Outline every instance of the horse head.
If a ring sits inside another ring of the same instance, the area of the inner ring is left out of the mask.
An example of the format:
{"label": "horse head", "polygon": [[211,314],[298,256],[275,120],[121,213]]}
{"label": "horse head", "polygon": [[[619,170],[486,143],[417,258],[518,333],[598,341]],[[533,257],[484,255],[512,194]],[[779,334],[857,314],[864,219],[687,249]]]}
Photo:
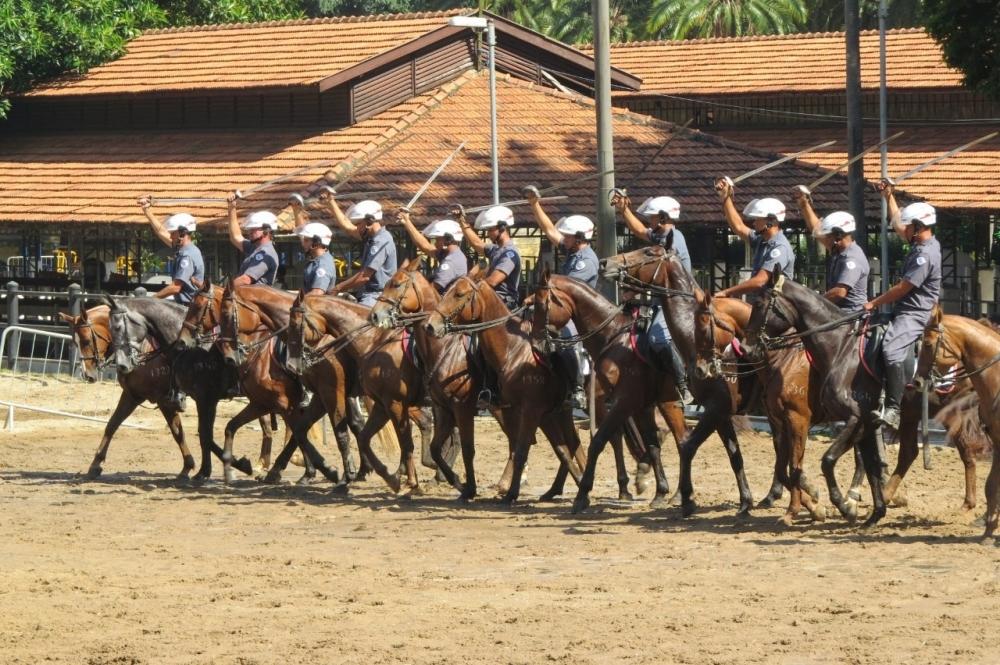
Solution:
{"label": "horse head", "polygon": [[70,326],[72,335],[77,346],[82,367],[82,375],[88,383],[94,383],[98,380],[102,366],[109,362],[112,342],[109,326],[108,309],[102,305],[89,310],[83,309],[78,317],[60,312],[59,317]]}
{"label": "horse head", "polygon": [[125,375],[136,369],[139,363],[139,355],[142,343],[147,335],[146,327],[133,316],[127,305],[117,299],[105,295],[103,300],[109,307],[109,328],[115,366],[119,374]]}
{"label": "horse head", "polygon": [[746,337],[743,346],[750,361],[761,361],[765,359],[768,339],[787,333],[794,325],[797,315],[783,292],[787,284],[792,283],[782,274],[780,267],[770,274],[768,282],[762,290],[762,295],[752,306],[750,317],[746,330]]}
{"label": "horse head", "polygon": [[221,327],[221,309],[216,290],[211,281],[207,275],[205,280],[201,287],[194,295],[189,305],[176,343],[180,349],[192,349],[199,345],[204,337]]}
{"label": "horse head", "polygon": [[962,346],[949,332],[943,325],[943,313],[939,305],[935,305],[923,332],[915,377],[913,383],[917,391],[922,391],[926,386],[929,380],[933,386],[933,380],[936,374],[962,362],[961,353]]}
{"label": "horse head", "polygon": [[226,363],[233,368],[242,364],[243,356],[239,339],[242,331],[241,312],[236,297],[235,290],[230,279],[223,293],[220,305],[220,336],[217,342]]}
{"label": "horse head", "polygon": [[559,337],[559,333],[572,319],[574,311],[574,304],[572,298],[565,292],[552,283],[551,276],[547,268],[541,277],[537,287],[531,297],[533,308],[530,336],[530,342],[534,351],[545,355],[553,353],[557,348],[552,340]]}
{"label": "horse head", "polygon": [[445,293],[435,309],[430,315],[425,325],[425,330],[432,336],[440,338],[449,332],[452,324],[461,324],[474,322],[480,320],[483,314],[483,297],[479,294],[484,284],[482,280],[466,276],[457,278]]}
{"label": "horse head", "polygon": [[389,280],[369,315],[370,322],[375,326],[383,329],[398,327],[405,315],[414,315],[424,311],[431,303],[428,291],[429,285],[421,273],[422,261],[416,260],[412,262],[405,262]]}
{"label": "horse head", "polygon": [[670,253],[674,253],[672,249],[659,245],[651,245],[600,260],[600,271],[603,278],[615,281],[641,282],[648,284],[657,283],[653,280],[661,278],[663,265]]}
{"label": "horse head", "polygon": [[290,309],[287,336],[288,357],[285,366],[294,374],[299,375],[306,370],[305,356],[311,347],[319,343],[324,335],[334,334],[327,329],[326,320],[314,310],[314,305],[328,300],[327,296],[318,295],[306,296],[300,293],[296,298]]}

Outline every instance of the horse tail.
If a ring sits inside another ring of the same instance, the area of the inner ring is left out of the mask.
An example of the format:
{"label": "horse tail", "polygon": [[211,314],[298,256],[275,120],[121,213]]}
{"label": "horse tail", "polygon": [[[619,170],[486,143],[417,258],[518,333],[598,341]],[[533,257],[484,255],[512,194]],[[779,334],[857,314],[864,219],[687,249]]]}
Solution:
{"label": "horse tail", "polygon": [[985,455],[991,451],[991,441],[985,433],[985,428],[980,418],[978,394],[971,392],[951,401],[940,409],[934,418],[945,427],[949,444],[954,446],[956,441],[962,442],[965,448],[974,456]]}
{"label": "horse tail", "polygon": [[752,424],[752,422],[748,416],[744,414],[734,414],[731,419],[732,424],[737,435],[754,431]]}

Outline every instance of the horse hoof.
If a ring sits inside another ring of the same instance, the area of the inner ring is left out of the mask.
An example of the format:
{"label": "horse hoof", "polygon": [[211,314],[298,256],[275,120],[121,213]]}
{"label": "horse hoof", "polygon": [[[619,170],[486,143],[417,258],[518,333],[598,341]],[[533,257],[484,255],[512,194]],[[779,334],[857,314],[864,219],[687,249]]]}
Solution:
{"label": "horse hoof", "polygon": [[686,518],[694,514],[696,507],[696,503],[693,501],[682,501],[681,508],[682,512],[682,516]]}
{"label": "horse hoof", "polygon": [[190,477],[189,472],[185,470],[180,473],[176,476],[175,481],[180,484],[186,484],[190,482]]}
{"label": "horse hoof", "polygon": [[653,484],[651,469],[647,466],[644,470],[641,464],[637,471],[634,483],[635,491],[637,495],[643,495]]}
{"label": "horse hoof", "polygon": [[243,457],[233,463],[232,466],[238,470],[246,475],[251,476],[254,474],[254,471],[252,463],[248,458]]}
{"label": "horse hoof", "polygon": [[408,486],[407,491],[410,496],[422,496],[426,494],[426,493],[422,486],[418,484]]}
{"label": "horse hoof", "polygon": [[310,485],[315,484],[316,480],[315,475],[305,474],[296,481],[296,485],[301,486],[306,486]]}
{"label": "horse hoof", "polygon": [[885,515],[885,511],[883,510],[881,511],[873,511],[871,515],[866,519],[862,526],[863,529],[871,529],[878,525],[880,521]]}
{"label": "horse hoof", "polygon": [[777,520],[778,526],[791,527],[794,525],[794,520],[795,516],[791,513],[786,512]]}
{"label": "horse hoof", "polygon": [[751,505],[747,505],[741,507],[738,511],[735,516],[737,520],[748,520],[751,516]]}
{"label": "horse hoof", "polygon": [[671,499],[664,495],[660,495],[653,498],[649,505],[650,510],[660,510],[665,509],[671,506]]}
{"label": "horse hoof", "polygon": [[231,484],[235,482],[236,478],[235,474],[232,468],[226,468],[224,471],[224,483],[227,485]]}
{"label": "horse hoof", "polygon": [[401,490],[401,484],[398,478],[394,475],[390,475],[386,480],[388,486],[395,494],[399,494]]}
{"label": "horse hoof", "polygon": [[812,521],[815,523],[821,523],[825,522],[827,515],[827,509],[823,506],[817,506],[815,510],[811,514]]}
{"label": "horse hoof", "polygon": [[775,499],[770,495],[768,495],[759,502],[756,507],[759,509],[768,509],[774,506]]}
{"label": "horse hoof", "polygon": [[330,491],[330,495],[341,496],[347,496],[349,493],[349,486],[347,482],[343,482],[335,485]]}
{"label": "horse hoof", "polygon": [[465,490],[461,492],[457,498],[458,502],[464,505],[470,504],[476,496],[476,492],[473,488],[473,490]]}
{"label": "horse hoof", "polygon": [[549,490],[539,497],[539,501],[544,502],[551,502],[555,501],[557,497],[561,496],[562,492],[557,490]]}
{"label": "horse hoof", "polygon": [[634,497],[628,490],[624,490],[619,492],[618,501],[625,501],[630,502],[634,501]]}
{"label": "horse hoof", "polygon": [[90,480],[94,480],[100,477],[102,473],[102,467],[91,467],[88,471],[86,475],[86,479]]}
{"label": "horse hoof", "polygon": [[585,496],[577,497],[573,504],[572,509],[572,514],[580,514],[587,510],[590,506],[589,497]]}
{"label": "horse hoof", "polygon": [[260,481],[261,483],[266,484],[276,484],[280,483],[281,479],[281,473],[273,469],[265,475]]}
{"label": "horse hoof", "polygon": [[847,519],[849,523],[853,524],[857,521],[858,515],[858,502],[853,499],[848,499],[844,504],[842,511],[843,516]]}

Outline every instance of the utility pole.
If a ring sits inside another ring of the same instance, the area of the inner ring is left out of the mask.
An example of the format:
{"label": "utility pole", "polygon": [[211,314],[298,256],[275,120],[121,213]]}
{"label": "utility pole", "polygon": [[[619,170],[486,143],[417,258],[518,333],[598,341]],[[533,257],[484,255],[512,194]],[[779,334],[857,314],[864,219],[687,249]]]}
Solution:
{"label": "utility pole", "polygon": [[[884,141],[887,137],[888,132],[887,123],[887,86],[886,25],[888,14],[887,0],[880,0],[878,18],[880,49],[879,123],[880,141]],[[881,203],[880,272],[880,292],[884,292],[889,287],[888,272],[889,267],[888,248],[888,209],[886,201],[880,197]],[[888,178],[888,146],[884,143],[880,150],[880,174],[883,179]],[[882,309],[888,311],[889,305]]]}
{"label": "utility pole", "polygon": [[[846,101],[848,122],[847,131],[848,158],[854,157],[863,151],[863,125],[860,71],[860,13],[859,0],[845,0]],[[855,217],[857,228],[855,239],[866,252],[868,248],[864,200],[864,177],[863,160],[859,160],[850,166],[848,171],[849,205],[851,214]]]}
{"label": "utility pole", "polygon": [[602,174],[598,180],[597,208],[598,256],[603,258],[617,254],[615,219],[615,213],[610,203],[610,195],[614,185],[613,133],[611,103],[610,59],[610,16],[608,0],[593,0],[595,80],[595,97],[597,136],[597,171]]}

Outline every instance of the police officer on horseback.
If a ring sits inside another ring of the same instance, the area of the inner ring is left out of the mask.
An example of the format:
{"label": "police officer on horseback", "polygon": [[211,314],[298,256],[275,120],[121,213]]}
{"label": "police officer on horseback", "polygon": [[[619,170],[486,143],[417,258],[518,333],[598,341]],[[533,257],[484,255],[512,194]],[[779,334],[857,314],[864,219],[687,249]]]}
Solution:
{"label": "police officer on horseback", "polygon": [[[171,283],[153,295],[157,298],[173,298],[174,302],[185,305],[189,303],[204,281],[205,275],[204,261],[200,250],[193,241],[192,236],[196,229],[196,219],[188,213],[177,213],[168,217],[164,224],[152,212],[152,197],[144,196],[137,201],[152,228],[154,235],[175,252],[172,266]],[[180,411],[185,411],[185,394],[171,382],[171,388],[166,401]]]}
{"label": "police officer on horseback", "polygon": [[358,272],[332,288],[331,293],[354,292],[357,296],[360,304],[370,307],[374,306],[389,279],[397,270],[397,253],[393,236],[382,226],[383,212],[380,204],[373,200],[362,200],[351,206],[346,213],[340,209],[329,191],[322,191],[318,198],[325,206],[338,226],[351,237],[362,241],[363,245],[360,268]]}
{"label": "police officer on horseback", "polygon": [[[584,215],[571,215],[561,218],[554,224],[541,205],[538,189],[532,185],[524,190],[536,222],[554,247],[563,247],[566,255],[559,271],[562,275],[575,279],[596,289],[598,280],[599,260],[591,245],[594,229],[594,223]],[[572,399],[576,407],[584,409],[586,402],[586,397],[583,390],[584,381],[589,373],[589,360],[580,341],[561,354],[571,369],[570,376],[574,383]],[[563,338],[573,337],[579,332],[571,318],[560,333]]]}
{"label": "police officer on horseback", "polygon": [[[514,220],[513,212],[507,206],[493,206],[479,213],[475,221],[475,230],[468,223],[462,210],[456,209],[459,224],[466,239],[477,254],[488,258],[489,266],[484,280],[493,288],[509,309],[513,310],[520,306],[522,299],[520,292],[521,257],[510,235],[509,229],[513,226]],[[484,242],[475,231],[484,231],[487,237]]]}
{"label": "police officer on horseback", "polygon": [[[664,245],[672,235],[671,245],[687,272],[691,275],[692,269],[690,256],[684,235],[674,224],[680,218],[680,203],[671,196],[660,196],[646,199],[634,213],[628,196],[622,190],[615,190],[612,194],[611,203],[622,215],[633,236],[651,244]],[[662,308],[656,305],[652,322],[648,331],[650,348],[661,364],[670,371],[682,403],[686,405],[695,401],[688,388],[686,364],[672,340]],[[644,224],[640,216],[645,218],[650,226]]]}
{"label": "police officer on horseback", "polygon": [[907,379],[905,375],[904,362],[914,343],[919,340],[928,321],[932,310],[940,298],[942,275],[940,244],[932,233],[936,222],[936,210],[925,202],[912,203],[900,210],[894,196],[893,182],[884,180],[877,186],[888,205],[888,213],[895,231],[910,246],[899,282],[884,293],[863,305],[865,310],[872,311],[883,304],[893,304],[892,318],[883,340],[884,379],[885,397],[882,413],[872,413],[880,422],[898,430],[900,417],[900,406]]}
{"label": "police officer on horseback", "polygon": [[808,229],[830,253],[827,261],[825,297],[847,313],[862,310],[868,299],[868,282],[870,271],[869,261],[863,250],[854,240],[856,221],[850,213],[843,211],[833,212],[820,220],[813,208],[809,190],[801,185],[792,192]]}
{"label": "police officer on horseback", "polygon": [[255,211],[248,216],[242,228],[240,227],[236,203],[239,198],[235,193],[228,197],[229,233],[230,242],[244,257],[239,269],[239,275],[232,280],[232,286],[256,284],[273,286],[279,265],[279,259],[273,243],[273,234],[277,227],[277,217],[269,211]]}
{"label": "police officer on horseback", "polygon": [[303,213],[301,205],[292,203],[298,225],[295,233],[300,239],[302,249],[308,259],[303,269],[303,276],[301,292],[304,295],[323,295],[329,292],[336,284],[336,267],[332,256],[329,251],[329,246],[332,240],[332,232],[327,225],[317,222],[307,222]]}
{"label": "police officer on horseback", "polygon": [[434,258],[436,263],[431,280],[439,294],[443,294],[455,280],[468,273],[468,262],[461,248],[462,229],[456,221],[449,219],[436,220],[426,226],[421,233],[415,226],[408,210],[402,209],[397,212],[397,220],[404,228],[417,248],[427,256]]}
{"label": "police officer on horseback", "polygon": [[732,232],[750,244],[753,252],[750,277],[742,282],[718,292],[715,297],[734,297],[747,294],[750,300],[755,300],[773,272],[777,270],[790,277],[793,273],[795,257],[791,246],[780,226],[786,215],[785,205],[776,198],[752,199],[744,209],[743,216],[751,221],[752,228],[745,223],[734,205],[734,184],[730,178],[724,177],[716,181],[716,190],[723,204],[724,216]]}

